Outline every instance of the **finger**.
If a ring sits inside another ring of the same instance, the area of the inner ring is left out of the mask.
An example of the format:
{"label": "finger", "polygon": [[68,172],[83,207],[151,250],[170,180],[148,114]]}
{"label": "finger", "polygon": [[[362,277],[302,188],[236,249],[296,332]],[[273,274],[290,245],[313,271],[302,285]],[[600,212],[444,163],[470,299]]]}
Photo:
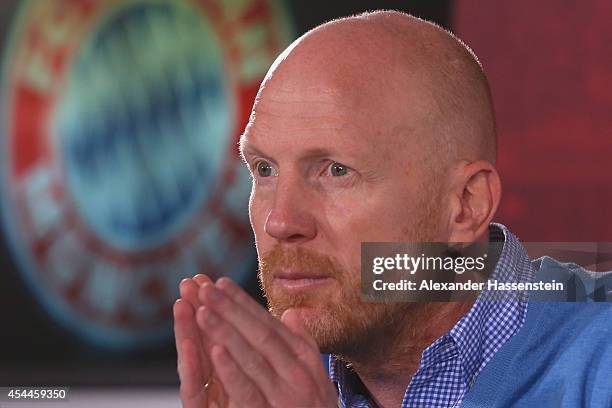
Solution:
{"label": "finger", "polygon": [[184,339],[182,342],[178,343],[177,348],[179,355],[179,360],[178,369],[180,381],[180,398],[184,408],[199,408],[206,407],[206,392],[203,386],[203,376],[198,361],[198,353],[195,344],[189,339]]}
{"label": "finger", "polygon": [[187,278],[183,279],[179,285],[179,290],[181,298],[187,301],[193,308],[195,311],[200,306],[200,302],[198,298],[198,291],[200,286],[193,278]]}
{"label": "finger", "polygon": [[309,347],[297,351],[297,358],[304,362],[313,373],[313,377],[322,388],[330,381],[326,370],[321,360],[320,352],[317,343],[305,327],[296,309],[287,309],[281,317],[281,322],[287,326],[295,335],[300,337],[305,340]]}
{"label": "finger", "polygon": [[195,319],[195,311],[202,305],[198,297],[199,284],[196,282],[211,283],[211,279],[202,274],[198,274],[191,279],[189,278],[182,280],[179,286],[180,293],[183,300],[187,301],[191,308],[193,319],[186,323],[189,326],[194,326],[189,328],[190,333],[191,333],[195,343],[198,344],[202,343],[204,348],[203,352],[207,352],[209,348],[209,343],[205,333],[201,333],[198,329],[194,319]]}
{"label": "finger", "polygon": [[[198,309],[196,318],[199,326],[208,333],[209,338],[213,344],[223,344],[224,349],[230,353],[234,360],[240,362],[241,369],[262,391],[264,395],[272,395],[277,391],[280,380],[273,368],[260,353],[257,352],[252,346],[233,326],[223,319],[215,312],[209,308],[203,306]],[[216,367],[217,371],[220,369]]]}
{"label": "finger", "polygon": [[299,316],[299,312],[295,309],[287,309],[283,314],[280,319],[283,324],[290,329],[291,332],[300,337],[304,339],[311,348],[319,351],[318,345],[312,336],[307,330],[303,323],[302,319]]}
{"label": "finger", "polygon": [[181,359],[180,351],[180,346],[185,340],[189,340],[196,349],[196,356],[194,362],[199,364],[201,376],[201,384],[205,384],[211,372],[211,366],[206,353],[210,344],[204,335],[203,337],[200,330],[195,321],[195,312],[192,306],[182,298],[175,302],[173,309],[174,319],[174,330],[179,360]]}
{"label": "finger", "polygon": [[[301,362],[282,336],[290,336],[290,342],[302,343],[301,347],[310,349],[309,345],[301,338],[292,334],[282,323],[268,315],[266,319],[261,320],[252,316],[243,305],[237,304],[214,285],[206,284],[200,288],[200,299],[206,308],[214,312],[238,334],[255,350],[257,355],[261,355],[272,367],[277,376],[290,384],[297,384],[312,383],[311,372],[303,367]],[[209,335],[213,336],[210,326],[202,328],[208,329]],[[239,349],[230,349],[232,353],[238,353]],[[272,319],[275,324],[270,324]]]}
{"label": "finger", "polygon": [[251,379],[244,373],[239,365],[236,361],[224,347],[219,345],[213,345],[211,352],[211,358],[217,370],[217,374],[222,383],[232,405],[240,407],[267,407],[270,405],[262,393]]}
{"label": "finger", "polygon": [[296,347],[294,350],[299,357],[304,356],[311,356],[316,353],[317,359],[320,355],[320,351],[315,340],[305,326],[297,310],[293,309],[287,309],[281,317],[281,322],[296,336],[303,340],[297,344],[301,347]]}
{"label": "finger", "polygon": [[202,274],[198,274],[191,278],[186,278],[181,281],[179,285],[179,289],[181,297],[186,300],[192,305],[195,311],[200,305],[198,297],[198,291],[199,287],[205,283],[212,283],[211,278],[206,275]]}
{"label": "finger", "polygon": [[[297,353],[301,352],[304,345],[301,340],[296,340],[294,335],[280,322],[275,318],[264,308],[251,297],[241,288],[230,279],[225,277],[218,280],[215,286],[219,289],[237,304],[241,306],[246,316],[259,320],[263,323],[277,330],[278,333],[291,350]],[[318,354],[318,347],[316,347],[317,352]]]}
{"label": "finger", "polygon": [[211,376],[211,377],[207,384],[206,391],[208,404],[208,408],[227,408],[228,404],[227,405],[228,398],[224,390],[221,382],[216,374]]}

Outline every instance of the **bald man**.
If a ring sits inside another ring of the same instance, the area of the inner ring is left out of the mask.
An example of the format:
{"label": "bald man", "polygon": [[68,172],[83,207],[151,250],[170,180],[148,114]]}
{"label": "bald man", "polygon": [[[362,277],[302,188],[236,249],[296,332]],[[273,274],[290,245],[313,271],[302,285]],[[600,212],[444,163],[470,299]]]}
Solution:
{"label": "bald man", "polygon": [[[537,340],[559,322],[552,317],[546,324],[536,319],[549,312],[529,303],[525,294],[513,293],[503,302],[391,303],[363,303],[360,298],[360,250],[362,242],[503,242],[494,274],[513,282],[529,282],[544,265],[531,262],[517,238],[505,227],[491,222],[500,201],[501,185],[496,168],[496,133],[489,86],[477,58],[462,42],[435,25],[398,12],[376,12],[329,22],[303,35],[277,58],[263,81],[239,147],[254,180],[248,209],[256,241],[262,286],[270,306],[268,312],[226,277],[214,283],[204,274],[182,282],[174,310],[181,397],[184,407],[374,407],[518,406],[537,402],[544,406],[570,406],[587,398],[590,404],[610,402],[610,376],[585,377],[579,385],[567,381],[558,365],[559,377],[540,378],[536,372],[550,362],[553,350],[536,348]],[[592,346],[589,339],[601,337],[601,322],[612,321],[610,308],[584,310],[593,323],[576,327],[587,343],[576,340],[568,354],[577,355]],[[610,347],[600,344],[600,357],[612,362]],[[328,374],[320,358],[321,352],[330,354]],[[586,386],[601,389],[599,396],[583,393]],[[508,367],[527,375],[522,383]],[[557,342],[555,352],[567,350],[568,344]],[[534,324],[544,331],[535,335],[531,331]],[[564,320],[578,312],[565,310]]]}

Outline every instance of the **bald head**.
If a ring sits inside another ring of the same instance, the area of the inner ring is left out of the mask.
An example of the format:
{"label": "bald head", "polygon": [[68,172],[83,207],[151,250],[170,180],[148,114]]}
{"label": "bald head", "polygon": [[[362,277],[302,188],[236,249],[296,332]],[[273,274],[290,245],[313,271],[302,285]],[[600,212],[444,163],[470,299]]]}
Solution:
{"label": "bald head", "polygon": [[392,11],[380,11],[336,20],[315,28],[298,39],[277,58],[262,85],[255,108],[266,109],[267,98],[276,102],[275,111],[284,100],[295,103],[295,94],[306,100],[318,99],[323,103],[341,100],[348,110],[357,114],[368,122],[378,124],[377,143],[390,143],[394,148],[419,146],[422,163],[431,170],[443,170],[458,160],[473,160],[484,159],[495,164],[496,154],[495,126],[489,87],[479,62],[469,48],[451,34],[436,25],[403,13]]}

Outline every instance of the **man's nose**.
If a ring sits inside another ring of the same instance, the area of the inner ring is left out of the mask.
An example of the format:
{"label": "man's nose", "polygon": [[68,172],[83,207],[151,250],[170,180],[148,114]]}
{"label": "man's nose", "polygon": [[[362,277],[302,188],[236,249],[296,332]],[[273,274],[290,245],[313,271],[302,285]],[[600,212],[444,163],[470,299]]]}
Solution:
{"label": "man's nose", "polygon": [[265,232],[272,237],[280,241],[296,242],[303,241],[307,241],[313,239],[317,233],[316,224],[308,198],[308,195],[304,188],[297,183],[287,182],[283,183],[279,180],[272,207],[270,209],[267,216],[264,228]]}

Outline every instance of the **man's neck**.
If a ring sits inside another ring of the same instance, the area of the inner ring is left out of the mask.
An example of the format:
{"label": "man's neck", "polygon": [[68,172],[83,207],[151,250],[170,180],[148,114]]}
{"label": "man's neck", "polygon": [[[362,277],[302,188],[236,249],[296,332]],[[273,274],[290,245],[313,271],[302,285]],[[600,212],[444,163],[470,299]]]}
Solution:
{"label": "man's neck", "polygon": [[414,303],[406,318],[398,323],[396,327],[390,328],[376,337],[366,351],[349,356],[343,356],[343,360],[349,363],[365,386],[372,400],[380,406],[385,407],[396,407],[400,406],[408,384],[419,367],[422,352],[438,338],[447,333],[470,308],[474,302],[453,302],[439,303]]}

